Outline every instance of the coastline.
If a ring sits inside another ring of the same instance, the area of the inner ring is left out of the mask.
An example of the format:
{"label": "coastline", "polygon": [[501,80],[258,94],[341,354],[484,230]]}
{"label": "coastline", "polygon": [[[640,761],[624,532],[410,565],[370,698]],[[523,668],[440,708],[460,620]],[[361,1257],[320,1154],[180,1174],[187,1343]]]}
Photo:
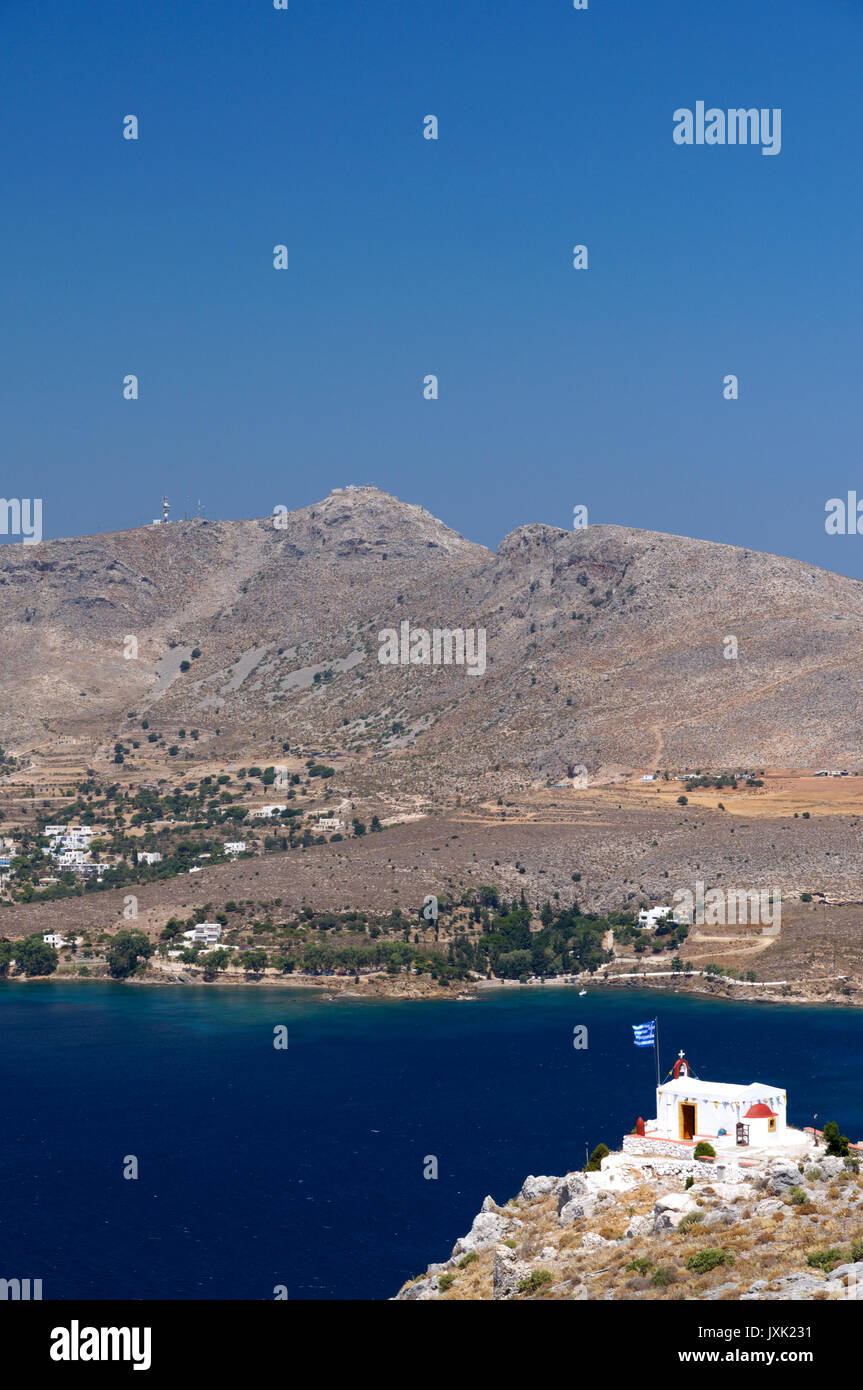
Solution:
{"label": "coastline", "polygon": [[223,973],[213,980],[181,972],[152,969],[143,974],[117,980],[106,974],[79,975],[76,971],[57,971],[50,975],[5,977],[0,984],[25,984],[52,981],[79,983],[84,986],[93,983],[159,987],[271,988],[319,992],[329,999],[369,1000],[474,1002],[498,991],[575,990],[577,998],[583,990],[594,997],[603,990],[642,992],[647,990],[672,998],[688,995],[719,1001],[727,1000],[740,1003],[766,1003],[791,1006],[829,1006],[852,1010],[863,1007],[863,990],[857,989],[852,997],[830,989],[823,992],[794,990],[785,996],[769,985],[761,989],[749,982],[731,981],[721,976],[707,984],[702,977],[678,980],[677,987],[670,987],[664,971],[662,984],[652,981],[649,975],[623,978],[572,977],[529,981],[488,979],[462,981],[445,988],[422,976],[365,975],[357,985],[352,977],[269,973],[251,977]]}

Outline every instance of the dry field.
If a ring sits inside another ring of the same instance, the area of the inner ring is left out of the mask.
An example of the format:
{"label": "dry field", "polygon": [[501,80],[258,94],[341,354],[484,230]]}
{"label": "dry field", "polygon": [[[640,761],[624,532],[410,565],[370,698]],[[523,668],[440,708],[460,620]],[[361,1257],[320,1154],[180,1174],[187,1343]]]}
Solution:
{"label": "dry field", "polygon": [[673,806],[681,794],[686,794],[691,807],[715,810],[721,803],[727,813],[738,816],[778,819],[808,812],[812,816],[837,815],[863,818],[863,773],[851,773],[846,777],[816,777],[811,772],[782,769],[766,769],[761,788],[705,788],[688,790],[681,779],[644,784],[632,780],[616,790],[619,800],[632,798],[639,804],[646,803],[665,808]]}

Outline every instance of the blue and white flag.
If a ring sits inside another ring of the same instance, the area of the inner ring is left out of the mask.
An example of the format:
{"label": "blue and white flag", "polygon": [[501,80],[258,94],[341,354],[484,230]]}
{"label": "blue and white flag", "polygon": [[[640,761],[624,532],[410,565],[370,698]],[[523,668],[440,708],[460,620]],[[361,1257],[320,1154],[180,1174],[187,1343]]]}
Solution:
{"label": "blue and white flag", "polygon": [[656,1024],[654,1020],[646,1023],[636,1025],[632,1025],[634,1033],[634,1045],[638,1047],[653,1047],[655,1043],[655,1030]]}

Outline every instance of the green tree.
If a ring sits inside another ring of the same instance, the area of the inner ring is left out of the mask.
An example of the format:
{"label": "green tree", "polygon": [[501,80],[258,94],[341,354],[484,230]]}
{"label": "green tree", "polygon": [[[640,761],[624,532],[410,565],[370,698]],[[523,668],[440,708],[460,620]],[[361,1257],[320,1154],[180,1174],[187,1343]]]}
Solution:
{"label": "green tree", "polygon": [[204,974],[204,979],[210,981],[216,978],[218,972],[226,969],[230,956],[230,952],[223,948],[217,948],[199,956],[197,964],[203,966]]}
{"label": "green tree", "polygon": [[120,931],[115,934],[107,954],[107,960],[110,975],[115,978],[127,978],[137,967],[141,957],[145,962],[153,953],[154,947],[143,931],[137,929]]}
{"label": "green tree", "polygon": [[827,1145],[827,1152],[828,1156],[849,1157],[849,1141],[848,1137],[840,1134],[837,1122],[831,1121],[824,1125],[823,1137]]}
{"label": "green tree", "polygon": [[52,974],[57,969],[58,953],[53,947],[43,941],[40,935],[32,935],[15,944],[14,953],[17,970],[29,977]]}
{"label": "green tree", "polygon": [[610,1151],[606,1145],[599,1143],[591,1153],[590,1158],[583,1171],[588,1172],[597,1172],[601,1170],[601,1162],[604,1157],[608,1155]]}

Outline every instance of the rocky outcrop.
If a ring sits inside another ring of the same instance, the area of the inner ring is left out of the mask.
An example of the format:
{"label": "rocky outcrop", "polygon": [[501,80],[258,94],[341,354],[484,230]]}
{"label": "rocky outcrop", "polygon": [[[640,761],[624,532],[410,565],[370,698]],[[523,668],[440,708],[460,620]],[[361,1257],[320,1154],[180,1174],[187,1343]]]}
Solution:
{"label": "rocky outcrop", "polygon": [[676,1298],[711,1300],[769,1301],[863,1299],[863,1179],[854,1164],[814,1149],[802,1158],[754,1159],[746,1169],[732,1163],[710,1165],[620,1152],[603,1159],[600,1172],[569,1172],[562,1177],[528,1176],[516,1197],[501,1207],[487,1196],[468,1233],[457,1241],[448,1262],[429,1265],[425,1274],[407,1284],[395,1297],[410,1300],[485,1298],[497,1301],[548,1298],[578,1301]]}

